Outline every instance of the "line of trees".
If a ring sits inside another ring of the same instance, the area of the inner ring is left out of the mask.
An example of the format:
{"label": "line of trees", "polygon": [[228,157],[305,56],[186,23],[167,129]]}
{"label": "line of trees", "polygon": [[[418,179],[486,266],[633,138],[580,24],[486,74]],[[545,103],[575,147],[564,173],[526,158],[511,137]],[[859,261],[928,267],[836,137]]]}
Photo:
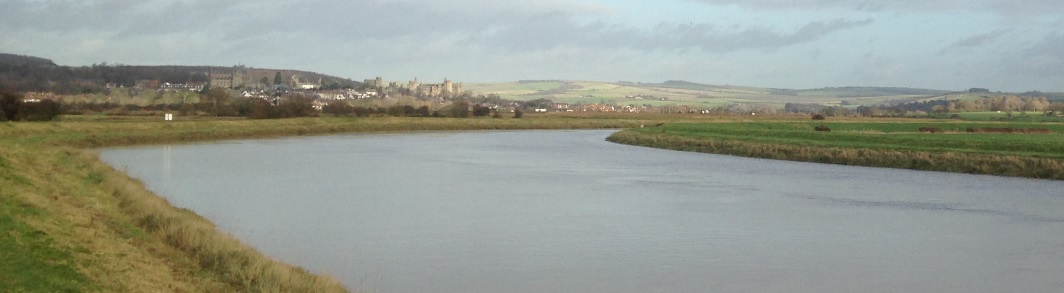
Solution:
{"label": "line of trees", "polygon": [[[378,116],[407,117],[443,117],[466,118],[471,116],[476,117],[482,117],[491,115],[501,119],[501,115],[494,109],[477,104],[470,106],[469,102],[463,99],[457,99],[450,105],[439,110],[433,110],[429,107],[424,105],[417,107],[410,105],[395,105],[384,107],[371,107],[353,106],[347,103],[340,101],[330,103],[322,107],[322,113],[335,116],[355,116],[359,117]],[[522,114],[515,113],[514,117],[519,119]]]}
{"label": "line of trees", "polygon": [[[49,59],[0,53],[0,82],[5,88],[19,92],[48,92],[61,95],[102,93],[107,91],[106,83],[114,83],[121,86],[132,87],[142,80],[146,80],[177,84],[190,83],[206,83],[211,80],[207,73],[213,70],[237,70],[239,67],[227,68],[212,66],[140,66],[103,63],[76,67],[57,65]],[[360,83],[347,79],[312,73],[299,72],[303,76],[322,79],[322,89],[338,89],[346,87],[356,88]],[[247,83],[261,82],[268,85],[268,78],[257,79],[266,70],[241,67],[238,70],[248,70],[251,78]],[[281,71],[275,71],[272,84],[279,85],[286,81]]]}
{"label": "line of trees", "polygon": [[[200,115],[226,117],[246,117],[250,119],[271,119],[301,117],[313,117],[323,115],[342,117],[359,117],[380,116],[403,117],[452,117],[461,118],[491,116],[501,119],[501,114],[493,108],[478,104],[472,105],[464,99],[455,100],[452,104],[441,109],[434,110],[427,106],[398,105],[369,107],[363,106],[355,106],[345,101],[330,101],[321,105],[321,110],[315,109],[313,99],[299,94],[292,94],[269,99],[232,97],[225,89],[212,89],[194,103],[180,103],[141,105],[106,102],[82,102],[64,103],[58,112],[68,115],[78,115],[96,113],[106,113],[110,115],[157,115],[161,112],[174,112],[184,116],[193,116]],[[520,118],[524,114],[519,111],[514,113],[514,118]]]}

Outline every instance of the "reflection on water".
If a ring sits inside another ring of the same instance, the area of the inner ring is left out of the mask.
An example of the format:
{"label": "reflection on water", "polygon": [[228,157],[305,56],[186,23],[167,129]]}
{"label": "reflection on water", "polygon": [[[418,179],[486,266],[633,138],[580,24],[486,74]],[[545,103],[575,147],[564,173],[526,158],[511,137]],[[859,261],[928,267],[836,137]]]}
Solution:
{"label": "reflection on water", "polygon": [[103,160],[127,170],[177,206],[188,207],[272,256],[342,280],[350,288],[381,292],[734,292],[1059,292],[1064,285],[1064,187],[1062,182],[786,162],[678,152],[618,145],[603,141],[610,131],[528,131],[500,132],[361,135],[223,142],[210,144],[104,150]]}
{"label": "reflection on water", "polygon": [[166,145],[162,147],[163,152],[162,165],[162,179],[165,181],[169,181],[172,176],[172,171],[171,173],[172,165],[172,149],[171,145]]}

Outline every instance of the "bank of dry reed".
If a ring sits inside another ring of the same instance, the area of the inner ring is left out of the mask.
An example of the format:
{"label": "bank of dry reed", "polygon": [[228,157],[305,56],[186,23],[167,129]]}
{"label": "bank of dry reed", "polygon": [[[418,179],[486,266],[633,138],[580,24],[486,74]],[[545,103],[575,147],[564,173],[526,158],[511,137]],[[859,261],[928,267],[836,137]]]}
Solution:
{"label": "bank of dry reed", "polygon": [[726,140],[707,137],[692,137],[667,134],[624,130],[609,136],[607,140],[618,143],[674,150],[742,156],[748,157],[822,163],[849,165],[979,174],[1064,180],[1064,161],[1058,159],[1014,156],[1004,156],[984,154],[876,149],[855,149],[832,147],[750,142],[735,140]]}
{"label": "bank of dry reed", "polygon": [[94,174],[101,174],[99,185],[106,192],[117,199],[120,208],[138,227],[162,240],[175,249],[184,253],[202,269],[213,273],[213,277],[226,285],[239,291],[262,292],[345,292],[344,288],[336,281],[328,277],[315,275],[303,269],[282,263],[260,253],[255,249],[241,242],[230,235],[222,233],[209,221],[188,210],[175,208],[164,199],[151,193],[139,182],[101,162],[92,153],[84,153],[92,163],[91,169]]}

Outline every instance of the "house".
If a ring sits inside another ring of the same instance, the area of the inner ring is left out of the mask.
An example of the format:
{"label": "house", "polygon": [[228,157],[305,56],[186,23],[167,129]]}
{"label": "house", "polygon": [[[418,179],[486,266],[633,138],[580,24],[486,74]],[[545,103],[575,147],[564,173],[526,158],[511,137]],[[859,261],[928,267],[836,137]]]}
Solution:
{"label": "house", "polygon": [[318,78],[317,82],[313,82],[302,78],[298,74],[291,77],[291,84],[293,89],[310,90],[315,90],[320,88],[322,82],[321,78]]}
{"label": "house", "polygon": [[179,83],[171,83],[167,82],[161,84],[159,88],[161,90],[169,92],[184,91],[200,91],[203,87],[203,83],[189,83],[185,84]]}
{"label": "house", "polygon": [[312,101],[312,107],[316,110],[320,111],[323,110],[324,106],[328,106],[328,102],[324,100],[320,99],[315,99],[317,100]]}
{"label": "house", "polygon": [[135,85],[136,90],[137,89],[158,89],[160,88],[162,84],[160,80],[138,80]]}

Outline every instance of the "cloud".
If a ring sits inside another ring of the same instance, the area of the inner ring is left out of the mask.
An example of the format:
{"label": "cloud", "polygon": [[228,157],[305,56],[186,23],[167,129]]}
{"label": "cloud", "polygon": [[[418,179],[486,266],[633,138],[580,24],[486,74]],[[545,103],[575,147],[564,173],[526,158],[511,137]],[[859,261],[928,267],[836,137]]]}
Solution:
{"label": "cloud", "polygon": [[961,39],[947,46],[940,51],[940,54],[946,54],[962,50],[982,47],[1012,32],[1014,29],[1000,29],[991,32],[975,35]]}
{"label": "cloud", "polygon": [[[306,1],[252,0],[215,1],[211,0],[0,0],[0,51],[52,58],[61,65],[86,65],[98,62],[131,64],[226,65],[243,64],[258,67],[304,69],[354,78],[382,75],[386,77],[435,79],[449,78],[470,81],[561,78],[647,81],[674,79],[765,86],[817,87],[822,85],[871,84],[957,88],[972,85],[972,79],[1009,81],[999,87],[1059,89],[1062,38],[1059,28],[1064,22],[1064,1],[1002,0],[943,1],[779,0],[668,0],[655,2],[592,0],[499,1],[495,0],[310,0]],[[995,70],[958,70],[960,64],[997,65]]]}
{"label": "cloud", "polygon": [[1054,33],[1046,36],[1039,42],[1027,48],[1010,53],[1002,61],[1003,65],[1013,74],[1044,79],[1057,80],[1056,84],[1051,86],[1061,87],[1060,82],[1064,76],[1064,37],[1064,33]]}
{"label": "cloud", "polygon": [[837,31],[868,25],[872,20],[858,20],[840,19],[809,22],[791,33],[769,27],[750,27],[735,29],[721,28],[709,23],[701,23],[675,24],[663,23],[648,29],[602,23],[578,24],[573,16],[560,12],[552,12],[530,16],[523,19],[514,20],[513,23],[477,40],[487,46],[505,48],[513,51],[549,49],[559,46],[567,46],[589,48],[623,48],[643,50],[682,50],[695,49],[707,52],[727,52],[750,49],[759,50],[772,50],[784,47],[813,41]]}
{"label": "cloud", "polygon": [[862,11],[897,11],[943,13],[955,13],[959,11],[986,12],[1009,16],[1028,16],[1061,15],[1064,10],[1064,1],[1052,0],[896,0],[890,1],[868,0],[728,0],[689,0],[692,1],[717,5],[734,5],[759,9],[770,9],[774,10],[787,9],[816,9],[829,8]]}
{"label": "cloud", "polygon": [[853,75],[860,77],[867,82],[871,82],[868,85],[880,86],[889,85],[895,82],[900,78],[905,76],[904,72],[906,71],[905,65],[894,58],[884,56],[871,52],[867,53],[858,60],[854,68]]}

